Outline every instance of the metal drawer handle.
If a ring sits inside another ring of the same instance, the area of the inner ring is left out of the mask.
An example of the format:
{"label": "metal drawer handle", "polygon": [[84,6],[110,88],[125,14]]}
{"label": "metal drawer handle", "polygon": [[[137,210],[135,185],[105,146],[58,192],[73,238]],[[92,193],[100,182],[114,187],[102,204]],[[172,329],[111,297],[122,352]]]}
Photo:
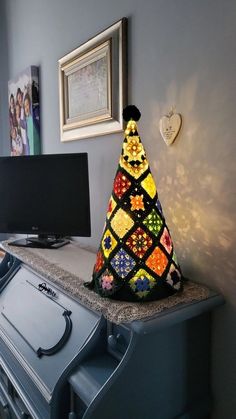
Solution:
{"label": "metal drawer handle", "polygon": [[65,319],[66,325],[64,333],[62,337],[58,342],[57,344],[52,347],[48,349],[43,348],[39,347],[36,353],[37,353],[37,356],[40,357],[43,355],[47,355],[48,356],[53,355],[59,351],[64,345],[67,341],[70,335],[72,328],[72,322],[70,316],[72,312],[68,310],[65,310],[62,315],[63,315]]}

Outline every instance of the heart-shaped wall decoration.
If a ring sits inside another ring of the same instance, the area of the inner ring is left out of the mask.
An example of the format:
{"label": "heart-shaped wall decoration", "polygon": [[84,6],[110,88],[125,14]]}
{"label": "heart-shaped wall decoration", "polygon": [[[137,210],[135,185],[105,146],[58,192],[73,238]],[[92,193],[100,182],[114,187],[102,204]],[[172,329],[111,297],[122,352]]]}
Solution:
{"label": "heart-shaped wall decoration", "polygon": [[182,119],[181,115],[172,111],[167,115],[165,115],[160,119],[159,126],[160,132],[165,142],[168,146],[172,144],[176,138],[180,130],[182,123]]}

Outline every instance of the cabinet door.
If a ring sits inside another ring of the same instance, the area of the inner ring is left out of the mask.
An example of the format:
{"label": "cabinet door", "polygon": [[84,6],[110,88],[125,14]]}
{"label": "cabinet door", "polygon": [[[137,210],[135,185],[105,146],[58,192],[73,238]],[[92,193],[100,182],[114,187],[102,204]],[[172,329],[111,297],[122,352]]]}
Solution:
{"label": "cabinet door", "polygon": [[90,340],[97,329],[103,321],[101,315],[91,311],[75,300],[71,298],[45,278],[30,269],[22,264],[0,294],[0,341],[11,351],[6,350],[6,357],[13,355],[24,369],[46,400],[50,400],[55,387],[62,374],[79,354],[86,351],[86,343]]}
{"label": "cabinet door", "polygon": [[9,325],[11,325],[19,335],[38,356],[47,355],[52,355],[61,349],[68,339],[71,331],[72,325],[70,317],[71,311],[57,302],[57,301],[47,297],[42,291],[45,290],[39,285],[43,285],[42,280],[38,277],[36,283],[31,272],[23,268],[16,274],[17,281],[11,287],[11,292],[7,293],[1,308],[1,314]]}
{"label": "cabinet door", "polygon": [[7,402],[4,397],[0,388],[0,418],[3,419],[12,419],[10,413],[9,407]]}

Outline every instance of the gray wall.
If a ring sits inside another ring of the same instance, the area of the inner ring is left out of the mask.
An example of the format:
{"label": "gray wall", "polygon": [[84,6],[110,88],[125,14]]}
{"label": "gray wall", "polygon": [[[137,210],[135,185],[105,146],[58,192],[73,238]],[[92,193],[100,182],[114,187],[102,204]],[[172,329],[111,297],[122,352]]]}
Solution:
{"label": "gray wall", "polygon": [[[228,0],[177,0],[122,0],[118,1],[102,0],[54,0],[26,1],[7,0],[7,29],[8,51],[1,51],[1,57],[9,55],[9,64],[8,78],[14,77],[29,64],[39,65],[41,70],[42,140],[44,153],[88,151],[89,155],[92,211],[92,238],[81,242],[96,248],[100,238],[122,142],[122,135],[112,135],[60,144],[59,133],[57,60],[97,33],[124,16],[129,17],[128,43],[129,47],[128,62],[129,102],[137,105],[142,113],[139,131],[144,142],[166,217],[184,273],[190,277],[222,292],[226,299],[226,305],[215,312],[213,319],[212,350],[212,376],[214,403],[213,419],[235,419],[236,351],[235,224],[235,153],[236,149],[235,126],[236,59],[235,52],[236,26],[236,2]],[[158,130],[159,117],[169,111],[172,105],[183,115],[183,127],[173,147],[166,148]],[[3,105],[7,108],[7,97],[0,97],[1,122],[0,133],[5,140],[4,153],[9,154],[9,147],[4,131],[6,112],[3,119]],[[8,64],[1,59],[1,68]]]}
{"label": "gray wall", "polygon": [[6,18],[5,1],[0,0],[0,59],[0,155],[2,155],[3,151],[6,146],[8,137],[8,113],[7,96],[7,92],[8,86],[7,88],[8,74],[8,59],[7,36],[7,32],[6,25],[7,23]]}

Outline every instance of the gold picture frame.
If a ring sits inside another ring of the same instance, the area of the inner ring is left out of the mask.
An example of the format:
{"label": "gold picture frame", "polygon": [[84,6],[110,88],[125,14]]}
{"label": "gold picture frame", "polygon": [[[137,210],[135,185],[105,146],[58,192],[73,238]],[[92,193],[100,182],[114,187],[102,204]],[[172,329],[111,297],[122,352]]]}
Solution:
{"label": "gold picture frame", "polygon": [[122,112],[126,102],[126,31],[127,19],[123,18],[102,32],[59,60],[59,92],[60,114],[60,131],[61,141],[68,141],[98,136],[116,132],[121,132],[123,129],[123,123]]}

